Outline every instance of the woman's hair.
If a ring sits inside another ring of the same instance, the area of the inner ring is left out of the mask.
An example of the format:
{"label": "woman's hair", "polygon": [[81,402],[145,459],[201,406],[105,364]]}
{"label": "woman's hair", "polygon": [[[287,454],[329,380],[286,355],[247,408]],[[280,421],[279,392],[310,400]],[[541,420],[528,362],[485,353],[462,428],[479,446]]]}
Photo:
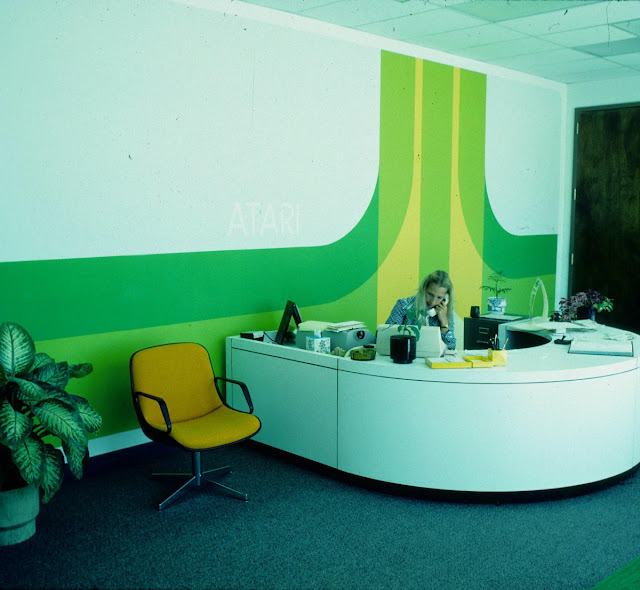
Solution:
{"label": "woman's hair", "polygon": [[453,322],[454,296],[454,290],[453,285],[449,276],[445,271],[437,270],[425,277],[421,282],[416,294],[415,307],[420,310],[426,310],[426,300],[425,293],[430,286],[442,287],[446,289],[449,299],[447,306],[449,320]]}

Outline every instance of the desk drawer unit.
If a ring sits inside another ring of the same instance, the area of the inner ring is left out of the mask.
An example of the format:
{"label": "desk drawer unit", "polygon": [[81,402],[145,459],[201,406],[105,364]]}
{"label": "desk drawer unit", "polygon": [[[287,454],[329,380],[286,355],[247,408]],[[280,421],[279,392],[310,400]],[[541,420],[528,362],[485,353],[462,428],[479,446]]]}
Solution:
{"label": "desk drawer unit", "polygon": [[464,348],[468,350],[488,348],[490,340],[496,336],[498,332],[498,326],[509,320],[504,320],[493,318],[474,318],[466,317],[464,320]]}

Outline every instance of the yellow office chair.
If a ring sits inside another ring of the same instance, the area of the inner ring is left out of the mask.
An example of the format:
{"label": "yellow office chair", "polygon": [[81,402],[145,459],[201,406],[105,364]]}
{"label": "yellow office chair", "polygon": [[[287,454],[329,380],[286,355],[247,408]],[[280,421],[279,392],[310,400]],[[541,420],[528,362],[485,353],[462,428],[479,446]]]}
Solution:
{"label": "yellow office chair", "polygon": [[[253,406],[246,384],[234,380],[215,377],[208,352],[203,346],[195,343],[178,343],[150,347],[134,353],[130,360],[130,376],[134,408],[143,432],[152,440],[192,452],[192,474],[153,474],[160,477],[191,476],[186,482],[171,495],[158,505],[161,511],[190,487],[211,483],[246,501],[248,496],[213,480],[203,479],[204,475],[215,473],[221,475],[230,473],[231,468],[227,466],[203,472],[201,466],[201,452],[239,442],[254,436],[261,428],[260,420],[252,414]],[[241,388],[249,407],[249,412],[236,411],[223,403],[218,386],[219,381],[234,383]]]}

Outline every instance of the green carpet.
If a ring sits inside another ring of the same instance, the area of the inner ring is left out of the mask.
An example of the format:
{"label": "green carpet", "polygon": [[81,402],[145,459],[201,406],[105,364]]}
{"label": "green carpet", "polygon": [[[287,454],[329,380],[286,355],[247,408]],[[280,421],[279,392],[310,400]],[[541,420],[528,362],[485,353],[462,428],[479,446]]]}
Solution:
{"label": "green carpet", "polygon": [[594,586],[592,590],[636,590],[640,589],[640,558],[637,558],[626,565],[601,582]]}

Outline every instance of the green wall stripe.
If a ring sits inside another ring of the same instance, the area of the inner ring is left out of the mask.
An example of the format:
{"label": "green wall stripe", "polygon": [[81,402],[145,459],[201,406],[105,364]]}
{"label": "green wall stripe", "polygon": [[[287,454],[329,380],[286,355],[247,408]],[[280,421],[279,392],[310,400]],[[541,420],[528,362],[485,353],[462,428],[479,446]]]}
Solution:
{"label": "green wall stripe", "polygon": [[[67,360],[71,362],[91,362],[95,370],[86,378],[69,382],[69,391],[87,398],[103,418],[103,426],[97,435],[101,437],[138,428],[138,423],[132,406],[129,376],[129,359],[134,352],[143,348],[165,343],[189,341],[201,343],[209,350],[216,374],[225,375],[225,337],[245,331],[277,329],[283,309],[271,312],[259,313],[187,323],[100,334],[94,334],[36,342],[37,352],[46,352],[58,361]],[[337,301],[309,307],[300,307],[303,320],[312,319],[330,321],[361,320],[375,331],[377,282],[375,274],[360,286]]]}
{"label": "green wall stripe", "polygon": [[0,264],[0,276],[5,287],[0,293],[3,321],[12,320],[24,325],[36,340],[41,340],[166,325],[282,309],[287,298],[293,299],[301,305],[314,305],[335,300],[353,291],[377,271],[377,251],[362,244],[377,244],[378,204],[378,186],[363,217],[347,235],[332,244],[316,247],[211,252],[20,262]]}
{"label": "green wall stripe", "polygon": [[459,179],[461,203],[466,226],[473,243],[482,258],[483,253],[484,203],[485,158],[486,86],[486,75],[462,70],[460,76],[460,110]]}
{"label": "green wall stripe", "polygon": [[436,269],[449,269],[449,256],[451,201],[450,197],[451,183],[451,172],[453,67],[429,61],[424,61],[422,163],[421,217],[420,236],[420,276],[424,276]]}
{"label": "green wall stripe", "polygon": [[414,119],[415,59],[407,56],[381,51],[380,143],[380,224],[378,238],[378,266],[386,259],[396,240],[405,217],[409,202],[412,180]]}
{"label": "green wall stripe", "polygon": [[493,213],[485,186],[485,220],[484,261],[490,267],[496,270],[504,270],[506,276],[514,278],[531,277],[554,274],[556,270],[557,234],[522,236],[517,236],[506,231],[500,224]]}

